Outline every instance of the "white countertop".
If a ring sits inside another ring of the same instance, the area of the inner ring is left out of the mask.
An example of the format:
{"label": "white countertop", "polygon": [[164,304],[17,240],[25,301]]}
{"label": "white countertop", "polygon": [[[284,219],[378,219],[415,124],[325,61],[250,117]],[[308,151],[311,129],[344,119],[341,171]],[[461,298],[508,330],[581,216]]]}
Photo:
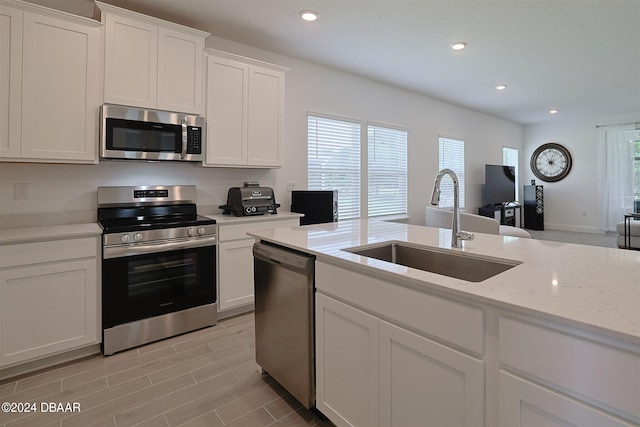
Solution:
{"label": "white countertop", "polygon": [[[97,223],[79,223],[77,224],[51,225],[44,226],[26,227],[6,228],[0,229],[0,244],[9,244],[56,239],[72,238],[76,237],[101,235],[103,230],[101,226]],[[277,221],[303,217],[303,214],[288,212],[283,212],[273,215],[262,215],[239,217],[221,214],[203,215],[208,218],[213,219],[220,224],[248,224],[257,222],[274,221],[274,226],[277,226]]]}
{"label": "white countertop", "polygon": [[[450,249],[451,230],[371,220],[355,220],[300,227],[283,227],[249,234],[258,238],[316,255],[317,259],[415,287],[436,290],[510,309],[559,321],[640,345],[640,251],[633,251],[522,238],[475,233],[475,241],[465,241],[463,249]],[[402,241],[451,250],[518,261],[523,263],[482,282],[474,283],[389,263],[349,253],[342,249],[390,240]]]}
{"label": "white countertop", "polygon": [[285,220],[303,217],[304,215],[299,213],[287,212],[281,211],[280,213],[274,214],[257,215],[237,217],[229,214],[224,214],[202,215],[208,218],[213,219],[219,224],[245,224],[257,222],[272,221]]}
{"label": "white countertop", "polygon": [[100,235],[102,234],[102,229],[100,225],[96,223],[83,223],[79,224],[53,225],[47,226],[0,229],[0,244],[8,244],[23,243],[33,241],[39,241]]}

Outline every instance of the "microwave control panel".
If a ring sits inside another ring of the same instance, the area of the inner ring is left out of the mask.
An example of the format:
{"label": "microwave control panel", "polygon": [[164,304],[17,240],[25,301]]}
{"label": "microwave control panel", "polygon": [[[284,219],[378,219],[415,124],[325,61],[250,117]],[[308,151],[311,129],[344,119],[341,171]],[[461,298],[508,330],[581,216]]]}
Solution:
{"label": "microwave control panel", "polygon": [[187,154],[202,154],[202,137],[201,139],[202,132],[202,128],[195,126],[188,126],[187,131]]}

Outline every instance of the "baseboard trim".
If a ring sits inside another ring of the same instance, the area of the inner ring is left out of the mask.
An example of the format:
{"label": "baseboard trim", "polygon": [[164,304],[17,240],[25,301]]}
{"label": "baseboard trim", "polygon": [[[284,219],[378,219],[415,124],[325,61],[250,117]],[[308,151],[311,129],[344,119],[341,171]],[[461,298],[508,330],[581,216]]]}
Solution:
{"label": "baseboard trim", "polygon": [[88,346],[66,352],[46,357],[36,360],[22,363],[5,368],[0,369],[0,380],[6,380],[6,379],[41,370],[68,363],[83,358],[96,355],[101,353],[100,348],[100,343]]}
{"label": "baseboard trim", "polygon": [[561,224],[553,224],[545,223],[544,225],[546,230],[564,231],[575,232],[587,233],[594,234],[606,234],[606,232],[596,227],[590,226],[580,226]]}

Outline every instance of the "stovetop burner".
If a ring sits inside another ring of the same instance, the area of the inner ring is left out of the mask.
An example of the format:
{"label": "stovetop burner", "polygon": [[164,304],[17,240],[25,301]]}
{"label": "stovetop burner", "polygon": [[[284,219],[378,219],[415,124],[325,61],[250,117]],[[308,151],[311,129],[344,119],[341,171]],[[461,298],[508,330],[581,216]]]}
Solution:
{"label": "stovetop burner", "polygon": [[217,221],[198,215],[194,217],[182,218],[136,219],[138,218],[106,219],[100,220],[104,233],[110,233],[127,232],[145,230],[196,226],[213,224]]}
{"label": "stovetop burner", "polygon": [[[198,215],[195,202],[195,186],[147,186],[143,187],[98,187],[98,219],[104,234],[139,232],[136,236],[144,236],[144,231],[153,230],[187,228],[195,227],[202,234],[209,231],[210,227],[204,227],[216,224],[215,220]],[[186,233],[192,233],[188,229]],[[157,237],[158,233],[152,235]]]}

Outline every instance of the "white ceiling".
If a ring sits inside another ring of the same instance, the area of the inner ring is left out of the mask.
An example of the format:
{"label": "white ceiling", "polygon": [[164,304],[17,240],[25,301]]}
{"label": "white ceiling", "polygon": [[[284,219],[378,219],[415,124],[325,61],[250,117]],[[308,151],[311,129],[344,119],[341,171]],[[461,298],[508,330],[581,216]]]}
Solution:
{"label": "white ceiling", "polygon": [[[382,82],[519,123],[527,124],[640,111],[640,0],[251,0],[104,0],[112,4],[207,31],[216,36],[354,73]],[[319,11],[319,19],[312,23],[303,22],[298,14],[303,8]],[[469,44],[465,50],[457,52],[450,49],[450,43],[463,40]],[[494,88],[499,84],[507,84],[507,89],[500,92]],[[560,111],[555,116],[548,113],[552,107]]]}

